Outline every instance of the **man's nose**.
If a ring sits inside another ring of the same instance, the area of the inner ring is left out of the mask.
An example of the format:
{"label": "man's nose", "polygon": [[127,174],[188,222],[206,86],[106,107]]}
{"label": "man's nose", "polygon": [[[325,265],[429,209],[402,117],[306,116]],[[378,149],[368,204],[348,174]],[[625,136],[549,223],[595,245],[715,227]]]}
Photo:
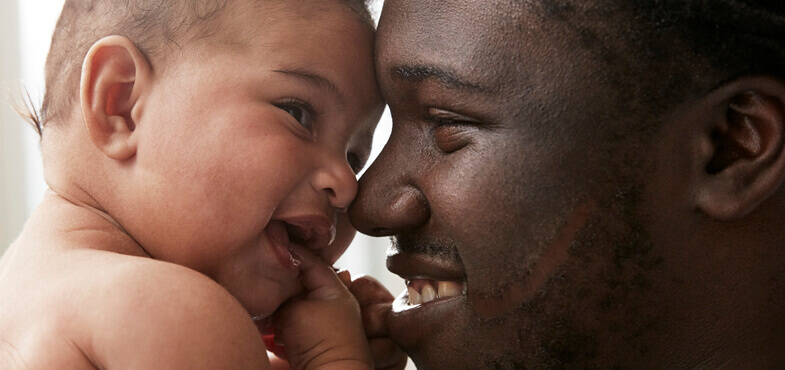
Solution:
{"label": "man's nose", "polygon": [[374,236],[393,235],[413,229],[423,225],[428,221],[430,214],[427,199],[419,187],[417,172],[419,161],[410,155],[417,155],[415,150],[406,150],[406,145],[401,144],[406,141],[398,139],[393,131],[393,135],[377,159],[359,181],[359,188],[357,197],[349,210],[349,218],[356,229],[363,233]]}

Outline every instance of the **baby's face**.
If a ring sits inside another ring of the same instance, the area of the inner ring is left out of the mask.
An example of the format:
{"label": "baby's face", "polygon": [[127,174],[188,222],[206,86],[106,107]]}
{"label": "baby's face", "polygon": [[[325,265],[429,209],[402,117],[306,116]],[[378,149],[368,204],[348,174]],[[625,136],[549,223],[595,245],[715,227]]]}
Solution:
{"label": "baby's face", "polygon": [[227,288],[252,315],[270,314],[283,301],[301,291],[297,268],[290,263],[289,248],[307,249],[332,264],[343,252],[354,235],[344,211],[357,193],[355,172],[363,165],[369,154],[373,131],[384,107],[374,76],[372,57],[373,35],[349,9],[337,2],[305,13],[296,5],[285,2],[275,8],[227,10],[217,35],[184,45],[155,76],[155,85],[146,101],[144,119],[136,126],[139,148],[135,165],[138,169],[138,195],[130,196],[139,214],[122,224],[154,258],[180,264],[202,272]]}

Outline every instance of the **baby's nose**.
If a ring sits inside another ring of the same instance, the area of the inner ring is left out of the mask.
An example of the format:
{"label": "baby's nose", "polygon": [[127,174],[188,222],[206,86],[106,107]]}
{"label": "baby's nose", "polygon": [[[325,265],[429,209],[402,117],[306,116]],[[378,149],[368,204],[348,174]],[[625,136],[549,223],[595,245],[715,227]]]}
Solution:
{"label": "baby's nose", "polygon": [[331,206],[340,210],[347,209],[357,194],[357,180],[355,174],[346,160],[333,160],[319,170],[314,179],[314,185],[317,190],[325,193]]}

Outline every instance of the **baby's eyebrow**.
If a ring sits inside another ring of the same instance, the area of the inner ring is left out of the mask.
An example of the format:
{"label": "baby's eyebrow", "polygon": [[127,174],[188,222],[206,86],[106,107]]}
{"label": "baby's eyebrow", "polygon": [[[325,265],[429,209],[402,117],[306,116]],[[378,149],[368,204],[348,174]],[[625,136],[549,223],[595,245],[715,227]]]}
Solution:
{"label": "baby's eyebrow", "polygon": [[341,92],[330,80],[315,73],[298,69],[283,69],[279,70],[273,70],[273,72],[280,73],[295,78],[308,85],[328,92],[336,97],[341,105],[345,105],[346,100],[344,96]]}

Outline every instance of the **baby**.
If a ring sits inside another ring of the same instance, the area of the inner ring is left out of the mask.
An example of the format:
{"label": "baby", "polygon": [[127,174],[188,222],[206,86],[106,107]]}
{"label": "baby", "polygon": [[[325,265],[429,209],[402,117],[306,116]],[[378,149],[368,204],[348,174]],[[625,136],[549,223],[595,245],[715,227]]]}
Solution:
{"label": "baby", "polygon": [[46,66],[47,89],[37,126],[41,135],[45,178],[50,189],[0,263],[0,368],[139,368],[235,369],[271,367],[260,333],[274,325],[277,342],[283,342],[292,368],[372,368],[373,362],[357,303],[330,266],[341,255],[354,235],[344,211],[358,191],[355,175],[369,155],[372,134],[383,108],[372,65],[373,27],[362,0],[67,0],[56,28]]}

